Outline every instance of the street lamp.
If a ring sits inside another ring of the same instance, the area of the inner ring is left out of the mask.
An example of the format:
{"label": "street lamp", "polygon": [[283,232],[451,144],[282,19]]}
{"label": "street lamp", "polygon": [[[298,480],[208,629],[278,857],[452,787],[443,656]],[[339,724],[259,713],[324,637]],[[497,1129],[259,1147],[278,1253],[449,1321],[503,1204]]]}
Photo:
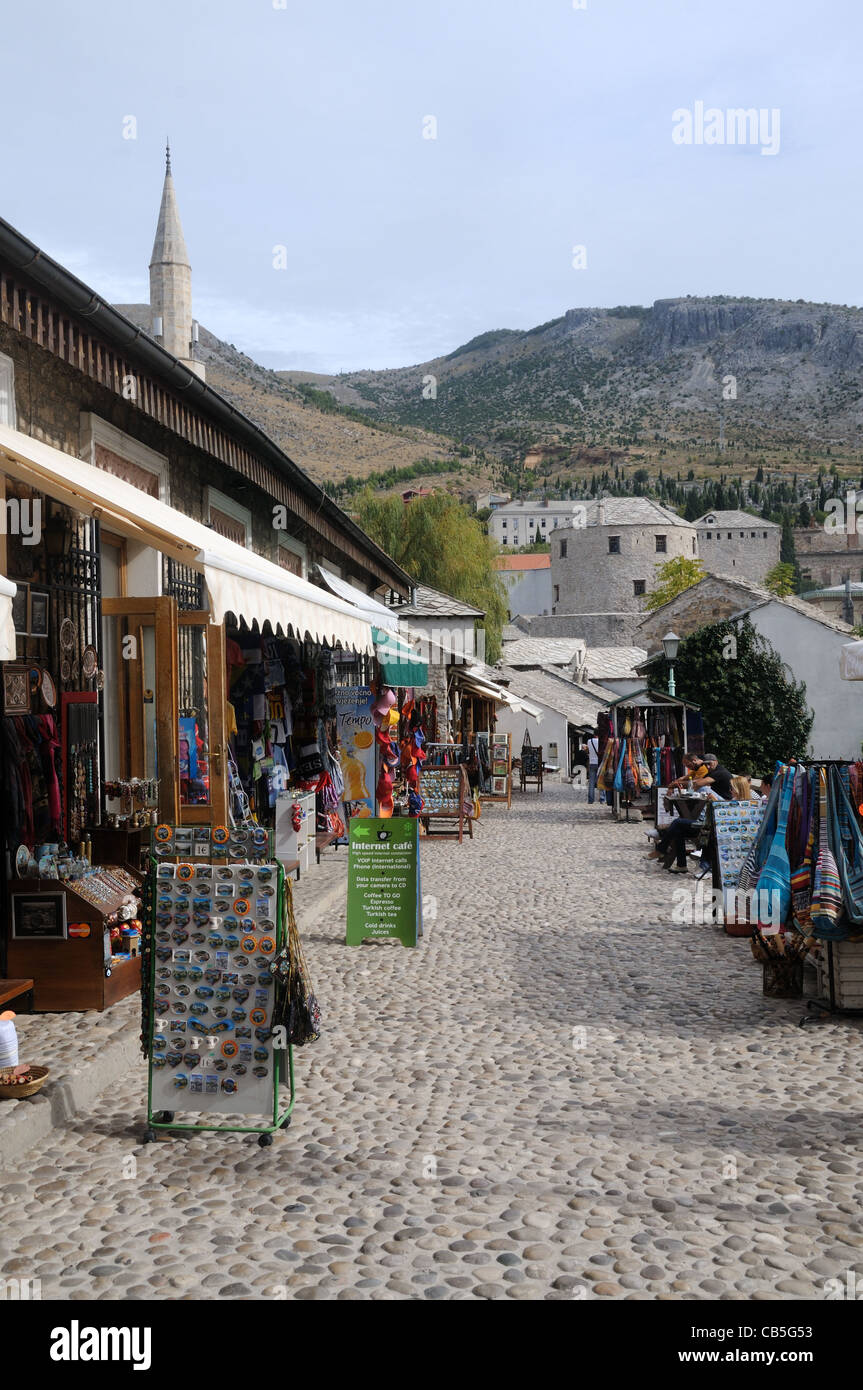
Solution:
{"label": "street lamp", "polygon": [[674,632],[670,632],[661,639],[666,660],[669,664],[668,683],[668,692],[670,696],[675,697],[675,686],[673,664],[678,652],[680,639]]}

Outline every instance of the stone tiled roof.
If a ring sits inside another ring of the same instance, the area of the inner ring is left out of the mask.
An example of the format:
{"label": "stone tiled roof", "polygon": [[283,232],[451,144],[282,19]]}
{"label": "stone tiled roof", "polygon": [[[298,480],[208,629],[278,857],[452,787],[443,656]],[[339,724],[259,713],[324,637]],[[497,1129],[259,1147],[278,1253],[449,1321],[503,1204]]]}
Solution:
{"label": "stone tiled roof", "polygon": [[484,612],[466,603],[427,586],[417,585],[415,589],[415,601],[411,603],[393,605],[399,616],[408,619],[412,617],[471,617],[480,618],[484,616]]}
{"label": "stone tiled roof", "polygon": [[607,647],[587,648],[585,662],[589,678],[595,680],[631,678],[637,674],[637,667],[646,659],[647,651],[643,647],[634,646],[630,647]]}
{"label": "stone tiled roof", "polygon": [[693,524],[698,528],[733,529],[763,529],[782,530],[777,524],[739,510],[712,511],[697,519]]}
{"label": "stone tiled roof", "polygon": [[692,524],[648,497],[611,497],[603,499],[587,500],[573,504],[582,509],[577,519],[579,526],[666,526],[694,530]]}
{"label": "stone tiled roof", "polygon": [[[733,588],[741,591],[741,607],[730,617],[737,617],[773,602],[782,604],[793,609],[802,615],[842,634],[852,633],[852,626],[839,619],[830,617],[817,605],[807,602],[798,595],[779,597],[761,586],[735,575],[707,574],[693,589],[703,584],[722,582]],[[681,599],[692,592],[688,589],[658,609],[646,613],[637,626],[642,627],[648,621],[654,620],[657,614],[671,608]]]}
{"label": "stone tiled roof", "polygon": [[497,679],[506,684],[510,693],[545,705],[561,714],[571,723],[577,726],[595,727],[597,713],[608,705],[610,693],[597,687],[588,687],[572,682],[557,672],[541,668],[528,670],[516,669],[504,666],[498,669]]}
{"label": "stone tiled roof", "polygon": [[521,637],[514,641],[503,641],[502,661],[512,668],[546,667],[569,667],[576,657],[582,658],[589,680],[633,677],[636,673],[636,668],[646,657],[647,651],[640,646],[620,647],[615,646],[587,648],[581,638]]}
{"label": "stone tiled roof", "polygon": [[585,652],[585,644],[582,638],[554,638],[540,637],[532,638],[521,635],[517,641],[503,643],[502,659],[504,663],[512,667],[568,666],[576,655]]}

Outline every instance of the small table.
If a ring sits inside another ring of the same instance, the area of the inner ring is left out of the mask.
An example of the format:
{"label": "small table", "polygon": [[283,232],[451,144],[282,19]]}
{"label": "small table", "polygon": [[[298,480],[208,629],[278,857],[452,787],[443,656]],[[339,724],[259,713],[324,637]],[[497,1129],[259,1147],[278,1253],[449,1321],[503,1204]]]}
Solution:
{"label": "small table", "polygon": [[697,793],[673,792],[667,798],[676,808],[681,818],[696,822],[711,799]]}

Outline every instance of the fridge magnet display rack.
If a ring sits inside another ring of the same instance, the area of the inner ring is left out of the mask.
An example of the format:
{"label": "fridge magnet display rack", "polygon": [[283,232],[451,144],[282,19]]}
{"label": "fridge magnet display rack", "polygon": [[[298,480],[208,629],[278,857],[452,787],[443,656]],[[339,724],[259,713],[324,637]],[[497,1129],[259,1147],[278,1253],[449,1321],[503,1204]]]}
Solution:
{"label": "fridge magnet display rack", "polygon": [[[257,1133],[260,1146],[270,1146],[274,1132],[290,1126],[295,1094],[293,1056],[290,1044],[280,1049],[272,1028],[276,983],[270,967],[286,941],[286,894],[291,891],[282,866],[271,858],[271,833],[256,826],[246,831],[229,831],[224,827],[176,827],[164,825],[153,829],[150,866],[146,884],[144,1001],[142,1033],[148,1044],[148,1112],[144,1143],[154,1140],[159,1130]],[[287,1108],[280,1109],[279,1084],[285,1072],[289,1092]],[[177,1120],[177,1111],[190,1113],[188,1121]],[[260,1116],[264,1124],[246,1122]]]}
{"label": "fridge magnet display rack", "polygon": [[[472,820],[465,807],[470,794],[466,772],[462,765],[443,768],[423,768],[419,775],[418,790],[424,804],[418,815],[428,838],[441,837],[457,837],[460,844],[463,840],[463,833],[466,825],[469,836],[473,837]],[[455,828],[443,829],[432,828],[431,821],[456,822]]]}

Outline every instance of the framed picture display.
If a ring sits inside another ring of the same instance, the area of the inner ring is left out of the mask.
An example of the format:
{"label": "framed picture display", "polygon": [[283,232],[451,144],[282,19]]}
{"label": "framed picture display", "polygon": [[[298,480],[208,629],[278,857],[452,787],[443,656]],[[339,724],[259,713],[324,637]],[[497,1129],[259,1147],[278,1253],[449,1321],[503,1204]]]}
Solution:
{"label": "framed picture display", "polygon": [[26,635],[29,630],[28,625],[29,607],[28,603],[29,591],[29,585],[16,580],[16,593],[12,601],[12,612],[14,628],[16,634]]}
{"label": "framed picture display", "polygon": [[29,665],[21,663],[6,663],[2,670],[3,715],[8,716],[29,714],[31,709],[30,692]]}
{"label": "framed picture display", "polygon": [[492,795],[497,796],[506,796],[508,791],[508,776],[496,776],[492,775]]}
{"label": "framed picture display", "polygon": [[29,632],[31,636],[41,638],[48,638],[49,616],[49,593],[42,591],[36,591],[31,587],[29,597]]}
{"label": "framed picture display", "polygon": [[11,895],[12,909],[12,939],[67,939],[66,901],[65,892],[55,893],[43,893],[31,895],[24,893],[15,893]]}

